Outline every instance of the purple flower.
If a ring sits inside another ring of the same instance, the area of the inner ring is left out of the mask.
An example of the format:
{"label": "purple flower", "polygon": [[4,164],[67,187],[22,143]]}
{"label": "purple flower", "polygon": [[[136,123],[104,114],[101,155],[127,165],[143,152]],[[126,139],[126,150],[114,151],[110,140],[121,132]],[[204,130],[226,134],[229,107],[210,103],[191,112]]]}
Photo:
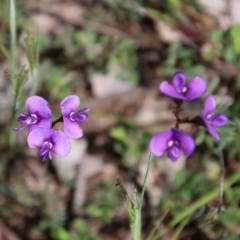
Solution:
{"label": "purple flower", "polygon": [[30,148],[39,148],[39,156],[40,156],[42,160],[46,160],[47,158],[52,159],[52,153],[60,157],[64,157],[69,153],[71,148],[69,140],[66,134],[63,132],[59,130],[50,129],[42,128],[36,128],[33,130],[28,134],[27,141]]}
{"label": "purple flower", "polygon": [[78,138],[82,137],[83,133],[82,129],[79,127],[79,123],[85,122],[88,117],[88,116],[87,112],[91,109],[87,108],[84,108],[77,111],[80,101],[79,97],[75,95],[70,95],[62,100],[60,104],[63,118],[64,127],[64,131],[69,137],[74,138]]}
{"label": "purple flower", "polygon": [[22,112],[21,111],[17,120],[19,123],[23,124],[23,126],[16,128],[14,128],[15,131],[19,131],[25,129],[23,128],[29,127],[28,132],[29,132],[35,128],[41,127],[46,128],[51,128],[51,117],[52,113],[47,101],[41,97],[37,96],[31,96],[26,100],[25,105],[28,111],[27,113]]}
{"label": "purple flower", "polygon": [[228,119],[226,115],[225,114],[215,113],[216,102],[213,96],[208,96],[205,101],[203,112],[202,111],[201,117],[204,122],[205,125],[212,137],[219,141],[220,137],[216,130],[216,127],[221,127],[225,125],[227,123]]}
{"label": "purple flower", "polygon": [[195,76],[192,80],[187,83],[186,82],[186,77],[184,73],[179,71],[178,73],[177,71],[173,77],[173,84],[169,84],[167,81],[163,81],[160,85],[160,91],[166,95],[175,99],[178,99],[186,101],[190,101],[197,98],[201,96],[205,93],[207,89],[207,85],[205,81],[205,80],[198,76]]}
{"label": "purple flower", "polygon": [[152,153],[156,156],[160,157],[161,156],[166,152],[171,161],[174,162],[181,156],[181,149],[185,155],[188,156],[192,154],[195,148],[195,143],[193,138],[188,134],[182,131],[175,128],[173,128],[166,131],[157,134],[151,138],[149,147],[151,152]]}

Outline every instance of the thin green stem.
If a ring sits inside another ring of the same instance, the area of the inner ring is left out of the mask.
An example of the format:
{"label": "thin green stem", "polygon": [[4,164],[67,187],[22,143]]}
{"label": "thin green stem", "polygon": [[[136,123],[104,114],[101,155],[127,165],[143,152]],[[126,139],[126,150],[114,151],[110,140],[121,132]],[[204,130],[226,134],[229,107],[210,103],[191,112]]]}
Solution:
{"label": "thin green stem", "polygon": [[141,194],[139,206],[140,212],[142,209],[143,201],[146,188],[146,183],[148,175],[149,172],[152,159],[152,153],[150,153],[149,156],[148,161],[147,168],[144,179],[143,188]]}
{"label": "thin green stem", "polygon": [[134,228],[134,240],[140,240],[141,238],[141,215],[143,203],[144,196],[146,188],[146,183],[150,167],[152,159],[152,154],[150,153],[149,155],[147,167],[144,179],[143,188],[141,193],[140,200],[137,211],[136,212]]}
{"label": "thin green stem", "polygon": [[16,73],[16,67],[17,63],[16,54],[16,15],[15,2],[14,0],[10,0],[9,3],[9,11],[10,31],[11,46],[10,57],[10,81],[11,81],[14,92],[14,100],[12,109],[11,122],[11,128],[8,142],[10,147],[13,147],[14,143],[14,134],[12,130],[14,122],[18,108],[19,98],[20,89],[17,89],[17,84],[15,78],[14,80],[14,76]]}
{"label": "thin green stem", "polygon": [[157,222],[155,225],[155,226],[148,237],[147,240],[152,240],[154,235],[158,229],[163,220],[166,216],[168,214],[169,210],[167,210],[161,217]]}
{"label": "thin green stem", "polygon": [[[196,211],[197,209],[211,201],[218,196],[219,192],[219,188],[213,190],[213,191],[199,199],[199,200],[195,202],[191,205],[189,206],[179,214],[169,223],[168,227],[165,228],[156,235],[153,239],[153,240],[157,240],[172,228],[184,219]],[[240,181],[240,172],[236,172],[226,181],[224,186],[223,188],[224,190],[229,189],[232,185],[238,181]]]}
{"label": "thin green stem", "polygon": [[16,83],[14,81],[14,75],[16,72],[17,59],[16,58],[16,15],[15,0],[10,0],[9,14],[10,20],[9,18],[10,24],[10,32],[11,44],[11,48],[10,67],[11,65],[10,74],[10,79],[12,83],[12,84],[15,88]]}
{"label": "thin green stem", "polygon": [[39,38],[39,33],[37,30],[36,35],[36,46],[35,44],[36,49],[35,64],[35,65],[32,70],[31,68],[32,78],[32,85],[30,93],[30,95],[33,95],[37,93],[39,83],[38,80],[39,80],[38,77],[38,72],[39,56],[40,47]]}
{"label": "thin green stem", "polygon": [[191,217],[192,216],[189,216],[186,218],[181,222],[176,230],[173,235],[171,239],[173,240],[177,240],[179,236],[183,229],[189,221]]}
{"label": "thin green stem", "polygon": [[32,79],[32,85],[30,93],[30,96],[34,95],[35,94],[36,94],[38,87],[38,67],[36,67],[31,71]]}

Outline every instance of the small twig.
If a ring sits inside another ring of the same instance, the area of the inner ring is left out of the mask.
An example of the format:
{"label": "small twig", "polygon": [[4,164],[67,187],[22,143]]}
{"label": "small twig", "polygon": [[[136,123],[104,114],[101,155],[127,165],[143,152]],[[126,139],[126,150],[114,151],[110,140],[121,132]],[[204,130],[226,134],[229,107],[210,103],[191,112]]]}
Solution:
{"label": "small twig", "polygon": [[180,120],[180,116],[181,106],[183,102],[182,100],[175,100],[176,105],[176,109],[173,111],[173,113],[175,117],[175,126],[173,127],[178,128],[179,128]]}
{"label": "small twig", "polygon": [[133,207],[134,204],[128,194],[121,180],[119,174],[116,178],[116,186],[119,186],[123,194],[127,201],[129,201]]}

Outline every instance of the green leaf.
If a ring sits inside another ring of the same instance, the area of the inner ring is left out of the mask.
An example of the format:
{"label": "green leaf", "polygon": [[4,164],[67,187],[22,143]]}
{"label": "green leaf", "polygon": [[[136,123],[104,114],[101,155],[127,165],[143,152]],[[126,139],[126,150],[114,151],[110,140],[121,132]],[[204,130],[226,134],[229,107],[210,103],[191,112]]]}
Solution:
{"label": "green leaf", "polygon": [[230,31],[230,36],[232,39],[234,47],[234,49],[236,53],[240,53],[240,25],[236,25],[232,27]]}
{"label": "green leaf", "polygon": [[126,134],[126,129],[123,127],[119,126],[119,127],[112,128],[109,133],[110,136],[115,139],[118,140],[124,144],[128,144],[129,143],[129,139],[127,133]]}
{"label": "green leaf", "polygon": [[215,30],[213,30],[211,34],[211,39],[213,42],[217,42],[221,41],[223,36],[223,32],[221,30],[217,29]]}
{"label": "green leaf", "polygon": [[219,221],[225,226],[229,226],[233,224],[234,223],[238,223],[240,220],[240,211],[238,209],[234,208],[230,209],[228,209],[220,216]]}
{"label": "green leaf", "polygon": [[70,240],[72,239],[68,232],[64,229],[62,228],[57,228],[51,231],[51,233],[52,238],[53,238],[57,240]]}

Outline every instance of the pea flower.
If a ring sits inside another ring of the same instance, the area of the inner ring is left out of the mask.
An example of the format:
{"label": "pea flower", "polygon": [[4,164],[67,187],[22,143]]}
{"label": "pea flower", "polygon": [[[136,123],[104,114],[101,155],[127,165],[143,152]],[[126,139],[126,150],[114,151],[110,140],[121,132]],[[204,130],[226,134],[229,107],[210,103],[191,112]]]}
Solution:
{"label": "pea flower", "polygon": [[165,131],[157,134],[151,138],[149,146],[149,148],[152,154],[159,157],[163,155],[165,151],[172,162],[175,162],[181,155],[181,151],[187,156],[191,155],[193,152],[195,148],[195,143],[193,137],[188,134],[180,130],[175,128],[171,128],[171,129]]}
{"label": "pea flower", "polygon": [[217,127],[221,127],[225,125],[227,123],[228,119],[226,115],[224,114],[219,113],[215,113],[216,102],[213,96],[208,96],[205,100],[204,108],[202,113],[201,116],[202,119],[211,136],[215,139],[220,141],[220,137],[216,130]]}
{"label": "pea flower", "polygon": [[36,128],[29,132],[29,133],[27,137],[27,141],[30,148],[39,148],[39,152],[38,153],[41,158],[44,162],[47,158],[52,159],[52,153],[60,157],[64,157],[69,153],[71,148],[69,140],[66,134],[62,131],[53,129],[40,128]]}
{"label": "pea flower", "polygon": [[186,83],[186,77],[184,73],[180,71],[177,71],[173,77],[173,84],[169,84],[167,81],[163,81],[160,85],[159,90],[166,95],[175,99],[178,99],[186,101],[190,101],[197,98],[201,96],[205,93],[207,89],[207,85],[205,81],[205,80],[198,76],[196,76],[190,81]]}
{"label": "pea flower", "polygon": [[26,100],[25,105],[25,106],[28,111],[27,113],[21,111],[17,120],[19,123],[23,124],[23,126],[16,128],[12,130],[18,131],[22,130],[27,127],[28,127],[28,133],[35,128],[41,127],[46,128],[51,128],[51,117],[52,113],[47,101],[41,97],[37,96],[31,96]]}
{"label": "pea flower", "polygon": [[85,122],[88,117],[88,116],[87,112],[91,109],[87,108],[85,108],[78,110],[77,111],[79,104],[80,106],[80,100],[78,96],[74,95],[70,95],[62,100],[60,104],[62,113],[64,127],[64,131],[69,137],[74,138],[78,138],[82,137],[83,133],[82,129],[80,128],[79,123]]}

